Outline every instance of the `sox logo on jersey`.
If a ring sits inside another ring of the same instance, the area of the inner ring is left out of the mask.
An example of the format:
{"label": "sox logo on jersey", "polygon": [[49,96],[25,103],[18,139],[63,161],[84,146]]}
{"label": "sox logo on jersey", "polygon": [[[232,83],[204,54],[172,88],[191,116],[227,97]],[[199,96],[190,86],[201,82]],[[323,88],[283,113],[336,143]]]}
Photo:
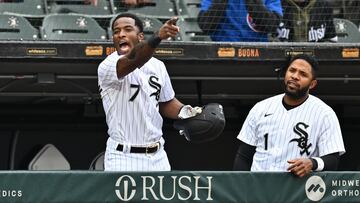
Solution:
{"label": "sox logo on jersey", "polygon": [[150,93],[150,97],[153,96],[155,96],[156,100],[159,101],[160,93],[161,89],[161,85],[158,82],[159,78],[155,76],[150,76],[149,79],[149,85],[153,88],[157,90],[151,94]]}
{"label": "sox logo on jersey", "polygon": [[[306,128],[307,128],[310,126],[302,122],[299,122],[294,126],[293,131],[301,138],[295,138],[290,140],[290,144],[292,142],[298,142],[298,147],[301,149],[300,154],[300,155],[304,155],[302,154],[306,153],[306,155],[310,155],[310,153],[309,148],[313,145],[310,143],[311,144],[306,143],[308,142],[308,133],[306,132]],[[303,127],[304,129],[301,128]]]}

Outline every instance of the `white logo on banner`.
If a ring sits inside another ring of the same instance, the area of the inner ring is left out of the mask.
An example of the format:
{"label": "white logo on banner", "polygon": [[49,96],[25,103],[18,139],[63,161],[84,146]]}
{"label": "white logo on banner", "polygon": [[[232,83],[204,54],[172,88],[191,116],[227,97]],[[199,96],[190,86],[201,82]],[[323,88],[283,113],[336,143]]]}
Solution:
{"label": "white logo on banner", "polygon": [[311,176],[307,181],[305,185],[305,191],[308,198],[313,201],[318,201],[322,199],[325,194],[326,190],[326,186],[324,181],[323,180],[320,176]]}
{"label": "white logo on banner", "polygon": [[134,178],[128,175],[123,175],[116,180],[115,187],[115,192],[118,198],[123,201],[131,201],[137,193],[140,199],[144,201],[173,200],[179,200],[183,201],[194,200],[202,200],[202,198],[208,201],[213,200],[212,195],[212,176],[207,176],[203,178],[200,176],[173,176],[169,177],[161,176],[141,176],[141,182],[137,184]]}
{"label": "white logo on banner", "polygon": [[[135,195],[136,191],[135,189],[136,187],[136,183],[134,179],[130,176],[126,175],[123,175],[117,180],[115,186],[120,189],[116,189],[115,192],[119,199],[123,201],[128,201],[132,199]],[[130,186],[129,184],[130,182]]]}

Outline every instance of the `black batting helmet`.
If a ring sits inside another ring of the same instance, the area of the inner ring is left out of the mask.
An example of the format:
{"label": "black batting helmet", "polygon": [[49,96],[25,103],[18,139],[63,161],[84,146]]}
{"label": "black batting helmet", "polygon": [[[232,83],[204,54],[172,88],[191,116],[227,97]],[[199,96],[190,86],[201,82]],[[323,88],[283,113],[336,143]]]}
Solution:
{"label": "black batting helmet", "polygon": [[222,105],[215,103],[211,103],[206,105],[202,107],[202,113],[190,118],[176,120],[174,123],[174,127],[178,130],[183,130],[183,133],[187,140],[194,143],[201,143],[213,140],[217,138],[222,132],[225,126],[225,118]]}

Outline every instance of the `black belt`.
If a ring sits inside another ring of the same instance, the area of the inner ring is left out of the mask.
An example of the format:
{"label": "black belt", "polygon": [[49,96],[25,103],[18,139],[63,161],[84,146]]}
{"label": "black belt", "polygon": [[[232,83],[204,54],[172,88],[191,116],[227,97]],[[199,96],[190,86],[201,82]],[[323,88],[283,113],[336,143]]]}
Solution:
{"label": "black belt", "polygon": [[[143,153],[147,154],[154,153],[160,148],[160,143],[157,143],[152,146],[146,147],[131,147],[130,149],[130,153]],[[116,149],[117,150],[123,152],[123,150],[124,146],[120,144],[119,143]]]}

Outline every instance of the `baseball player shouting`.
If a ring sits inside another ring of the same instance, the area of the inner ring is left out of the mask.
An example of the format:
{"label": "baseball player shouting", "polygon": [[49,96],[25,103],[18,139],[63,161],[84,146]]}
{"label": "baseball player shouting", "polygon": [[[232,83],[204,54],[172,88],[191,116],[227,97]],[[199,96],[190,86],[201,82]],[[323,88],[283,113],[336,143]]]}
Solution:
{"label": "baseball player shouting", "polygon": [[237,138],[241,141],[234,163],[234,170],[269,171],[288,171],[300,177],[307,175],[312,171],[336,170],[341,154],[345,153],[345,150],[340,127],[336,114],[331,108],[318,98],[309,94],[309,90],[314,88],[317,84],[316,75],[319,66],[313,57],[306,55],[296,55],[290,61],[287,67],[284,78],[285,90],[284,94],[277,95],[259,102],[251,109]]}
{"label": "baseball player shouting", "polygon": [[113,40],[116,51],[107,57],[98,67],[98,82],[103,105],[105,111],[109,137],[107,143],[105,155],[104,166],[106,171],[169,171],[171,168],[164,147],[164,140],[162,137],[162,130],[163,120],[161,115],[174,119],[181,118],[189,118],[201,112],[201,107],[194,108],[189,105],[184,105],[175,98],[175,94],[173,89],[164,63],[153,57],[152,56],[156,47],[160,44],[161,40],[171,37],[175,37],[179,30],[175,23],[178,18],[173,18],[169,20],[160,28],[158,32],[148,39],[144,41],[143,24],[137,16],[129,13],[122,13],[115,18],[112,24]]}

